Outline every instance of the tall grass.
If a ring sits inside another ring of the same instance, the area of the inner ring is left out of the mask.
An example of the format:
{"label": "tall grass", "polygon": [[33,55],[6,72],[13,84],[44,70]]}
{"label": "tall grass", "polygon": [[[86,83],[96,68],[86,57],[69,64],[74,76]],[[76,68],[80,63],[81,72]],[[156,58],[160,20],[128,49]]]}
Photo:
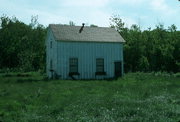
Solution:
{"label": "tall grass", "polygon": [[60,80],[52,80],[44,81],[43,76],[38,73],[27,73],[30,74],[26,77],[16,75],[18,74],[13,72],[11,76],[4,76],[7,74],[0,74],[0,121],[15,122],[13,121],[24,122],[37,122],[62,121],[66,122],[83,121],[143,121],[153,121],[172,122],[180,120],[180,78],[173,75],[174,74],[167,75],[151,73],[139,73],[130,73],[125,75],[125,77],[112,81],[101,80],[89,81],[82,81]]}

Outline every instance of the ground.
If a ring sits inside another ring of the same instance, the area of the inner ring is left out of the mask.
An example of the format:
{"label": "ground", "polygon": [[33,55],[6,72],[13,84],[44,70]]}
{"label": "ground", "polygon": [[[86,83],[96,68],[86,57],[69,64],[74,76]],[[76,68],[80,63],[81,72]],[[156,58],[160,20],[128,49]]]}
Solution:
{"label": "ground", "polygon": [[34,73],[28,73],[24,74],[16,73],[0,73],[0,122],[46,122],[65,121],[69,122],[80,121],[102,121],[115,122],[124,121],[122,122],[141,121],[174,122],[178,122],[180,119],[180,75],[155,73],[128,73],[122,78],[115,80],[95,80],[83,81],[57,80],[47,80],[44,76],[36,72]]}

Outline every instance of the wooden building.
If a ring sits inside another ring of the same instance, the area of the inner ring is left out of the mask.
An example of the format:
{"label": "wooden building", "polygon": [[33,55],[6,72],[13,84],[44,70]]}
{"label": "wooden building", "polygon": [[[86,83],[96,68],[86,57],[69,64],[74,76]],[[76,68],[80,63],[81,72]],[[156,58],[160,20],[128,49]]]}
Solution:
{"label": "wooden building", "polygon": [[92,27],[82,26],[73,26],[54,24],[49,24],[48,31],[46,41],[46,67],[47,77],[51,78],[55,77],[61,79],[102,79],[118,77],[123,75],[123,44],[125,41],[121,36],[114,28],[100,27]]}

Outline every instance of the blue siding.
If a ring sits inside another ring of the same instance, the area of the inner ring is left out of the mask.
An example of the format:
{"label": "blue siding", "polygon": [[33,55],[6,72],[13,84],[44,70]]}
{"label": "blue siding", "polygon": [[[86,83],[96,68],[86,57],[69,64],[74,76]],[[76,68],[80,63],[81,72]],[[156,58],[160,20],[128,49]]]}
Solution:
{"label": "blue siding", "polygon": [[[80,75],[78,78],[81,79],[87,79],[110,78],[114,77],[114,62],[117,61],[122,61],[123,64],[123,45],[120,43],[106,43],[86,42],[70,42],[58,41],[57,44],[57,62],[56,73],[61,76],[62,79],[70,79],[69,75],[68,77],[69,71],[69,58],[73,58],[74,57],[78,58],[78,68]],[[96,66],[96,58],[104,58],[104,69],[107,74],[106,76],[96,77],[95,78]],[[123,73],[123,69],[122,67],[122,71]]]}
{"label": "blue siding", "polygon": [[[55,41],[52,31],[49,29],[48,28],[48,32],[46,40],[46,72],[48,77],[51,78],[53,74],[50,72],[50,60],[52,60],[52,69],[55,71],[57,71],[58,68],[57,63],[57,51],[58,53],[57,48],[57,43],[59,42]],[[52,48],[50,48],[50,44],[52,40]]]}

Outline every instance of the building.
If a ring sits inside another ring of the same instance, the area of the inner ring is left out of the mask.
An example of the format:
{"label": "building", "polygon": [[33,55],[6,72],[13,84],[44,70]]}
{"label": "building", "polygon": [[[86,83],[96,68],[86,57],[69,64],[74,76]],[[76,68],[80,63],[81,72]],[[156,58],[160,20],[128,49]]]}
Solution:
{"label": "building", "polygon": [[82,26],[73,26],[54,24],[50,24],[48,30],[46,41],[46,67],[47,77],[51,78],[55,77],[61,79],[102,79],[118,77],[123,75],[123,44],[125,41],[121,36],[114,28],[100,27],[92,27]]}

